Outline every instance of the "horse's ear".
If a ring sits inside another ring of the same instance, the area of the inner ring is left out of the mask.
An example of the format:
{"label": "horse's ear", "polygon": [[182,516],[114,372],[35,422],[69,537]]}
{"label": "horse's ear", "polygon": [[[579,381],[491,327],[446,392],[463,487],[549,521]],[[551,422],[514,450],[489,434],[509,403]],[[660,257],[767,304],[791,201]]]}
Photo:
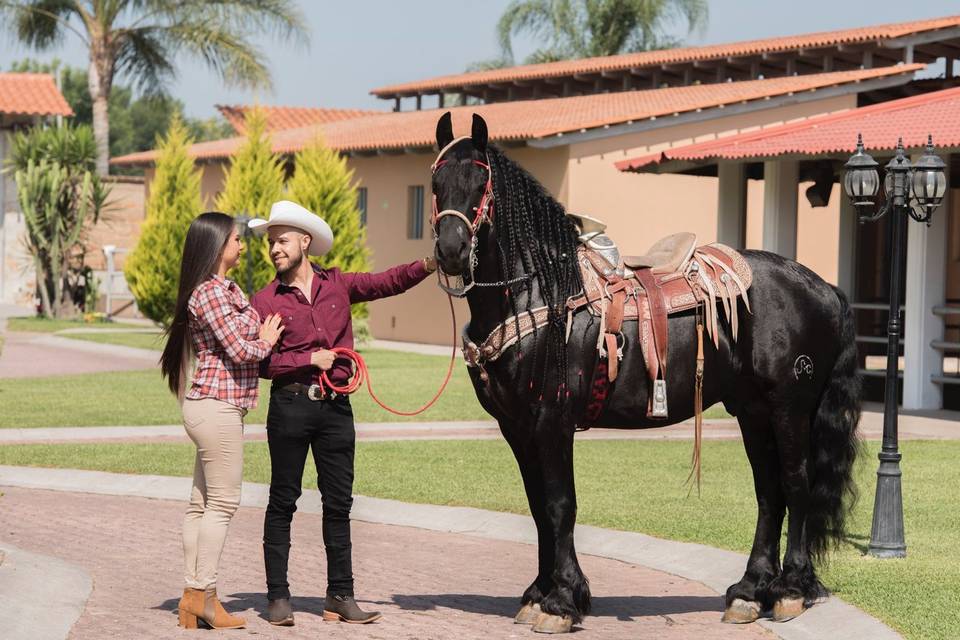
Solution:
{"label": "horse's ear", "polygon": [[472,129],[472,141],[476,149],[482,153],[486,152],[488,141],[488,129],[485,121],[479,114],[473,114]]}
{"label": "horse's ear", "polygon": [[436,139],[439,150],[445,147],[454,139],[453,132],[451,112],[448,111],[438,120],[436,131]]}

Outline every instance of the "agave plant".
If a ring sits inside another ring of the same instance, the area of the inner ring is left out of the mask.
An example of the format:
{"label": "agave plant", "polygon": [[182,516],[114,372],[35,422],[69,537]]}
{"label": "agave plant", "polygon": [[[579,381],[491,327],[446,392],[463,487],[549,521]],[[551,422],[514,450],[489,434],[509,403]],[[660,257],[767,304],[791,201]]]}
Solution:
{"label": "agave plant", "polygon": [[34,260],[38,288],[44,316],[60,317],[73,311],[77,303],[82,304],[83,272],[83,233],[97,221],[106,204],[109,191],[95,173],[96,152],[92,131],[87,127],[62,127],[46,129],[37,127],[15,135],[11,163],[16,180],[18,200],[27,231],[26,244]]}

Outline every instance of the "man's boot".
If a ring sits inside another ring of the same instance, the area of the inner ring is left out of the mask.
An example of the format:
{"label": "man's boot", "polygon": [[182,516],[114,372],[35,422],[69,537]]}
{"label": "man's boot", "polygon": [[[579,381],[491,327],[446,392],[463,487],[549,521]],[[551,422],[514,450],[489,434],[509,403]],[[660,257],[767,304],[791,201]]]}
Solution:
{"label": "man's boot", "polygon": [[294,618],[289,599],[283,598],[274,600],[269,600],[268,604],[267,619],[270,624],[278,626],[294,626]]}
{"label": "man's boot", "polygon": [[360,609],[355,600],[352,596],[338,595],[333,595],[327,594],[325,602],[325,607],[323,615],[324,621],[338,621],[350,623],[363,624],[374,622],[382,617],[380,612],[366,612]]}

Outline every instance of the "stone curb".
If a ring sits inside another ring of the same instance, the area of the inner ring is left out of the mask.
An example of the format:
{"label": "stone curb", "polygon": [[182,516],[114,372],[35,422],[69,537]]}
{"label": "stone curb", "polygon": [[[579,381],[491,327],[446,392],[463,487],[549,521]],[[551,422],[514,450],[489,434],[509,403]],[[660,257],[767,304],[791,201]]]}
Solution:
{"label": "stone curb", "polygon": [[[702,583],[720,593],[741,576],[746,560],[745,555],[697,544],[663,540],[642,534],[578,525],[576,529],[576,546],[580,552],[640,565]],[[411,504],[393,500],[356,496],[352,512],[354,520],[531,544],[536,544],[536,530],[530,517],[465,507]],[[189,478],[116,474],[103,472],[0,466],[0,485],[27,488],[186,501],[192,485]],[[874,640],[902,640],[901,636],[875,618],[836,598],[830,598],[827,602],[817,605],[800,617],[784,624],[763,620],[759,623],[783,640],[853,640],[867,638]],[[269,487],[263,484],[243,483],[241,506],[262,508],[266,506]],[[322,510],[319,491],[305,490],[298,503],[298,510],[320,514]]]}
{"label": "stone curb", "polygon": [[7,640],[61,640],[67,637],[71,628],[83,612],[93,585],[92,577],[81,567],[50,556],[30,553],[4,543],[0,545],[0,554],[3,558],[0,564],[0,638]]}

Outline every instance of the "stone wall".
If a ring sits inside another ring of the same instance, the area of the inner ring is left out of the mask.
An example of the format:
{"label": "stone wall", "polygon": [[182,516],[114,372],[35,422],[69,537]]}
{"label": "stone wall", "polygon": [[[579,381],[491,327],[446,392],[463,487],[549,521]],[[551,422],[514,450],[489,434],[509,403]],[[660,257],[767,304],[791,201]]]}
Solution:
{"label": "stone wall", "polygon": [[[143,178],[127,177],[111,177],[108,182],[111,189],[108,208],[101,214],[99,222],[88,232],[86,262],[94,271],[94,275],[99,281],[100,298],[97,306],[99,311],[107,311],[108,292],[111,299],[111,313],[127,317],[142,317],[137,310],[123,275],[124,260],[137,243],[145,216],[145,184]],[[107,246],[115,246],[114,261],[115,274],[112,281],[108,283],[106,258],[104,250]]]}

